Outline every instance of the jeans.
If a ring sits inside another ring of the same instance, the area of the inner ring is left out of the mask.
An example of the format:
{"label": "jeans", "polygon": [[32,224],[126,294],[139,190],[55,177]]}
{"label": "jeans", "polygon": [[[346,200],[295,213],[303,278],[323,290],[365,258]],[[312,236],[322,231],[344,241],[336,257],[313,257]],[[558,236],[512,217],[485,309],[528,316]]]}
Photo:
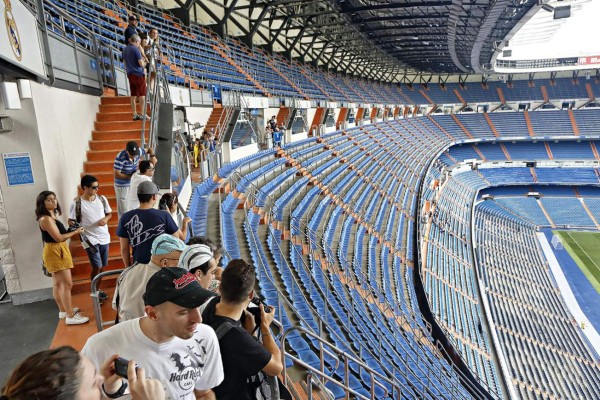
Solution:
{"label": "jeans", "polygon": [[104,245],[98,244],[94,247],[96,247],[98,251],[96,253],[92,253],[89,248],[85,249],[88,255],[91,267],[94,269],[98,268],[102,268],[108,264],[109,244]]}

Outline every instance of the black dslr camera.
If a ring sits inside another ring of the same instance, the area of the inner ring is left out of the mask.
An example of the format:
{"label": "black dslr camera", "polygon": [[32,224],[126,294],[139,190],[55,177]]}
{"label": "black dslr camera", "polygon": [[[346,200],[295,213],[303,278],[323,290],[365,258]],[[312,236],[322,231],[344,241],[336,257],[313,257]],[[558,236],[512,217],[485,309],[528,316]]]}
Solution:
{"label": "black dslr camera", "polygon": [[[91,253],[95,254],[96,253],[98,252],[98,248],[90,242],[88,237],[84,234],[80,234],[80,238],[83,243],[90,249]],[[82,227],[81,224],[75,221],[69,226],[68,231],[68,232],[72,232]]]}
{"label": "black dslr camera", "polygon": [[261,323],[261,314],[260,309],[258,306],[262,303],[264,308],[265,313],[269,313],[273,311],[273,307],[266,305],[259,297],[255,297],[250,301],[253,303],[258,307],[247,307],[247,311],[251,313],[254,317],[255,323],[257,327],[259,327]]}

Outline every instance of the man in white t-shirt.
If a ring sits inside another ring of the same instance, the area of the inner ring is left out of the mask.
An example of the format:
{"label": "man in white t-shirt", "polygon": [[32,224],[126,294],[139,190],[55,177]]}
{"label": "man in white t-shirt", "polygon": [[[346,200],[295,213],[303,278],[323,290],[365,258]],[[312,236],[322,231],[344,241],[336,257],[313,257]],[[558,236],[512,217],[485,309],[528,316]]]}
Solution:
{"label": "man in white t-shirt", "polygon": [[138,365],[144,368],[147,376],[161,381],[164,386],[168,399],[176,400],[215,399],[212,389],[220,384],[224,377],[218,341],[213,329],[201,323],[202,319],[198,308],[204,300],[202,288],[193,275],[181,268],[161,268],[149,279],[144,297],[146,316],[121,323],[98,333],[89,338],[82,351],[99,369],[103,362],[115,353],[126,359],[134,359]]}
{"label": "man in white t-shirt", "polygon": [[[84,175],[81,179],[80,183],[83,194],[75,199],[70,208],[69,219],[70,224],[77,222],[85,229],[85,233],[81,235],[82,245],[86,251],[91,265],[91,279],[101,272],[102,268],[108,265],[109,244],[111,239],[108,228],[108,222],[112,215],[112,210],[105,196],[98,195],[99,183],[97,178],[91,175]],[[99,291],[99,298],[101,301],[109,298],[103,291]],[[98,289],[100,286],[100,282],[98,282]]]}
{"label": "man in white t-shirt", "polygon": [[140,184],[145,181],[152,181],[155,169],[154,165],[151,161],[147,160],[142,160],[139,164],[139,171],[132,175],[130,182],[130,187],[127,193],[125,201],[125,212],[133,210],[139,207],[140,203],[137,194],[137,189]]}
{"label": "man in white t-shirt", "polygon": [[[118,278],[112,304],[114,310],[118,310],[118,317],[121,322],[144,316],[145,310],[145,305],[142,297],[146,286],[151,277],[162,268],[173,267],[178,266],[179,258],[181,254],[187,247],[183,241],[169,234],[162,234],[155,238],[152,244],[150,261],[146,264],[137,263],[125,269]],[[206,290],[206,298],[214,297],[214,293]]]}

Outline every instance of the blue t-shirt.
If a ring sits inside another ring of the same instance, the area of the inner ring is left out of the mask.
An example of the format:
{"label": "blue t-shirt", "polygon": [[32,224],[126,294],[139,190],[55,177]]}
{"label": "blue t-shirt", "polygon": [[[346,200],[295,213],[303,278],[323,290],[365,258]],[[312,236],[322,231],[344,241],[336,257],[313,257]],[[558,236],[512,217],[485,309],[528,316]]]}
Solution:
{"label": "blue t-shirt", "polygon": [[172,234],[178,231],[179,228],[169,213],[163,210],[149,209],[136,209],[123,214],[119,221],[116,233],[118,237],[128,238],[132,248],[133,262],[146,264],[150,261],[152,244],[155,238],[164,233]]}
{"label": "blue t-shirt", "polygon": [[136,27],[132,25],[128,25],[126,29],[124,34],[125,38],[125,44],[127,45],[131,36],[138,33]]}
{"label": "blue t-shirt", "polygon": [[[145,150],[139,147],[139,154],[137,155],[131,160],[129,155],[125,149],[119,152],[114,162],[113,169],[129,175],[134,174],[137,170],[138,166],[141,156],[145,155]],[[114,178],[114,185],[120,187],[128,187],[130,184],[130,178],[126,179]]]}
{"label": "blue t-shirt", "polygon": [[127,74],[131,74],[139,76],[144,76],[144,68],[139,65],[139,60],[143,58],[141,53],[137,46],[128,43],[123,52],[123,58],[125,65]]}

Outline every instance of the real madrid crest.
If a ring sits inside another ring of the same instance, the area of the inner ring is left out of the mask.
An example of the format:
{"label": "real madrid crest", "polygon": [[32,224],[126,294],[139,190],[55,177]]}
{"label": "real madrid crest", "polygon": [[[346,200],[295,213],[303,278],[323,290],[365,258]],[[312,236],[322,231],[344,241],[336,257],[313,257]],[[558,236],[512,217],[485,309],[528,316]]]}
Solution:
{"label": "real madrid crest", "polygon": [[12,13],[12,6],[10,0],[4,0],[5,5],[5,9],[4,14],[6,26],[7,31],[12,50],[17,60],[20,61],[22,60],[22,51],[20,37],[16,23],[16,22]]}

